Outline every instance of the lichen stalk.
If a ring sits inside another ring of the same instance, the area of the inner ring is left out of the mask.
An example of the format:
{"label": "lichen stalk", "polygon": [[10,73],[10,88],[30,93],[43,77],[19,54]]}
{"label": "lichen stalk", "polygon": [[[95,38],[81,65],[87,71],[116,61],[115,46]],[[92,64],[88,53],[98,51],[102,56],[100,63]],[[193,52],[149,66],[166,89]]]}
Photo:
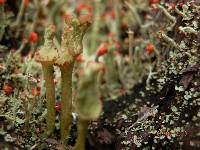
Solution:
{"label": "lichen stalk", "polygon": [[88,129],[89,121],[85,120],[81,120],[81,118],[78,122],[78,128],[77,126],[78,130],[78,135],[75,147],[74,146],[73,150],[85,150],[85,143],[88,131]]}
{"label": "lichen stalk", "polygon": [[0,6],[0,42],[2,40],[5,30],[5,18],[4,7],[2,6]]}
{"label": "lichen stalk", "polygon": [[19,26],[25,11],[26,7],[26,2],[27,1],[23,0],[21,3],[18,15],[17,16],[16,20],[13,24],[13,27]]}
{"label": "lichen stalk", "polygon": [[54,70],[53,66],[56,59],[58,57],[57,50],[53,42],[53,40],[55,36],[55,31],[56,29],[54,25],[49,25],[46,30],[45,32],[44,39],[45,40],[44,44],[36,54],[35,57],[36,60],[42,64],[43,74],[45,82],[46,91],[47,107],[47,115],[46,119],[47,125],[47,134],[48,136],[52,134],[54,130],[55,126],[55,108],[54,110],[55,102],[55,94],[54,75]]}
{"label": "lichen stalk", "polygon": [[100,25],[100,11],[101,7],[100,2],[102,1],[98,0],[95,0],[94,3],[94,22],[92,26],[91,40],[92,38],[91,43],[90,52],[92,52],[96,49],[97,45],[97,36],[99,31]]}
{"label": "lichen stalk", "polygon": [[176,23],[176,18],[169,13],[162,5],[157,4],[156,6],[158,7],[169,20],[173,22],[172,23],[168,28],[167,26],[167,30],[171,31],[174,27]]}
{"label": "lichen stalk", "polygon": [[114,9],[116,16],[115,29],[117,40],[121,39],[120,38],[120,28],[121,24],[120,11],[120,2],[118,0],[114,0],[112,1],[114,8]]}
{"label": "lichen stalk", "polygon": [[140,18],[136,8],[131,5],[131,4],[126,1],[125,2],[125,3],[131,11],[137,23],[137,24],[141,26],[142,24],[142,20]]}
{"label": "lichen stalk", "polygon": [[55,103],[55,89],[54,80],[53,69],[53,65],[49,64],[42,64],[43,74],[45,82],[46,91],[47,107],[47,115],[46,119],[47,125],[47,135],[51,135],[53,133],[55,126],[55,111],[54,107]]}
{"label": "lichen stalk", "polygon": [[171,38],[168,36],[162,31],[160,32],[158,32],[158,36],[164,40],[164,41],[168,43],[175,48],[180,51],[181,51],[181,49],[179,45]]}
{"label": "lichen stalk", "polygon": [[133,64],[133,42],[134,34],[132,30],[131,32],[130,28],[128,32],[129,44],[129,55],[130,63]]}
{"label": "lichen stalk", "polygon": [[63,34],[62,33],[61,49],[59,52],[59,56],[57,60],[55,61],[55,65],[56,65],[60,68],[61,72],[61,90],[61,104],[62,108],[61,113],[61,139],[62,143],[65,143],[69,133],[70,129],[71,119],[72,99],[72,76],[74,64],[76,57],[82,53],[83,49],[83,45],[82,43],[83,37],[86,31],[90,24],[91,17],[88,15],[83,15],[78,18],[79,19],[72,17],[65,20],[65,26]]}
{"label": "lichen stalk", "polygon": [[74,62],[71,63],[65,66],[60,67],[61,73],[61,104],[62,108],[61,113],[61,141],[64,143],[69,134],[71,121],[72,102],[72,76],[74,64]]}
{"label": "lichen stalk", "polygon": [[[78,115],[79,120],[77,125],[78,127],[78,137],[76,143],[76,144],[73,149],[74,150],[85,150],[85,140],[87,135],[89,122],[98,119],[101,113],[102,109],[102,104],[100,100],[100,96],[98,84],[99,73],[102,71],[104,66],[102,64],[94,62],[89,62],[82,72],[82,75],[79,82],[78,93],[77,98],[74,105],[75,106],[75,110]],[[91,93],[92,90],[92,95]]]}
{"label": "lichen stalk", "polygon": [[76,57],[82,53],[83,49],[82,39],[87,29],[91,23],[91,16],[87,15],[84,15],[77,18],[72,17],[65,20],[65,27],[62,36],[61,48],[58,50],[54,44],[54,40],[56,29],[54,25],[49,25],[45,33],[44,37],[45,41],[44,44],[36,54],[35,59],[42,64],[46,88],[47,106],[47,126],[48,134],[52,133],[55,127],[55,108],[54,110],[55,102],[55,90],[53,76],[53,66],[55,65],[59,67],[61,71],[61,99],[61,122],[60,126],[61,130],[61,140],[64,144],[69,134],[71,121],[72,97],[72,75],[74,64]]}

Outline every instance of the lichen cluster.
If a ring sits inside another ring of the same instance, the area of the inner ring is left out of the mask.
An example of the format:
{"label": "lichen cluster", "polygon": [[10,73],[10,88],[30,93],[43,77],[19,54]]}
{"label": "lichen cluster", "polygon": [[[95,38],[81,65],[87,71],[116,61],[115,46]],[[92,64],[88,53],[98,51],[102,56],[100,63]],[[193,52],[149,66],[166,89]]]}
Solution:
{"label": "lichen cluster", "polygon": [[54,132],[55,126],[55,119],[56,119],[54,106],[55,106],[55,97],[54,74],[54,70],[53,65],[59,66],[61,73],[61,99],[62,97],[61,104],[62,108],[61,115],[61,122],[60,126],[61,130],[61,139],[63,143],[68,137],[70,129],[71,123],[72,101],[72,76],[75,58],[82,53],[83,46],[82,45],[82,40],[87,28],[88,28],[91,23],[91,17],[86,15],[87,16],[81,16],[77,19],[78,18],[71,17],[65,20],[65,26],[62,37],[61,45],[60,49],[57,49],[54,43],[55,31],[55,26],[51,25],[46,29],[45,40],[44,44],[36,54],[35,59],[41,63],[42,65],[46,89],[47,107],[47,134],[50,135]]}

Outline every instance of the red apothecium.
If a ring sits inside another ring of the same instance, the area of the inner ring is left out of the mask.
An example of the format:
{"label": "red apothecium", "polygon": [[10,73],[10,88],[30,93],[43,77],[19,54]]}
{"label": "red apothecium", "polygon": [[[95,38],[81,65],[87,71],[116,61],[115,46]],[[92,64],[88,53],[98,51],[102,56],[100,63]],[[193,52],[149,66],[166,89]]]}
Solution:
{"label": "red apothecium", "polygon": [[152,4],[156,4],[160,2],[160,0],[149,0],[149,3]]}
{"label": "red apothecium", "polygon": [[154,51],[154,45],[150,43],[148,45],[147,43],[146,50],[148,55],[151,55]]}
{"label": "red apothecium", "polygon": [[78,55],[76,58],[76,61],[79,63],[83,63],[85,60],[82,55]]}
{"label": "red apothecium", "polygon": [[32,89],[32,95],[35,96],[40,96],[41,92],[41,88],[40,87],[36,87]]}
{"label": "red apothecium", "polygon": [[29,42],[32,43],[37,43],[39,39],[39,37],[37,33],[35,32],[31,32],[29,36]]}
{"label": "red apothecium", "polygon": [[75,12],[79,14],[82,12],[80,11],[85,11],[85,10],[89,12],[93,11],[92,10],[92,6],[88,4],[82,3],[80,4],[76,7]]}
{"label": "red apothecium", "polygon": [[103,56],[104,55],[108,52],[108,48],[107,44],[104,43],[100,45],[97,51],[97,57]]}
{"label": "red apothecium", "polygon": [[24,3],[25,7],[28,7],[29,3],[29,0],[24,0]]}
{"label": "red apothecium", "polygon": [[5,86],[4,84],[3,90],[5,93],[6,94],[10,94],[14,91],[13,90],[12,86],[11,86],[7,84]]}
{"label": "red apothecium", "polygon": [[5,4],[6,0],[0,0],[0,6]]}

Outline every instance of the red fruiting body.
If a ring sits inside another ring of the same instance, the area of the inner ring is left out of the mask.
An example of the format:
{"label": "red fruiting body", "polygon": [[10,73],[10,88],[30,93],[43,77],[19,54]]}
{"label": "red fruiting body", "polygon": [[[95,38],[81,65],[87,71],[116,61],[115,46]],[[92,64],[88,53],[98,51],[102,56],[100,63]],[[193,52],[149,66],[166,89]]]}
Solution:
{"label": "red fruiting body", "polygon": [[174,10],[176,6],[176,4],[174,3],[170,3],[168,7],[169,10]]}
{"label": "red fruiting body", "polygon": [[6,95],[7,94],[11,94],[13,91],[13,90],[12,86],[11,86],[7,84],[5,85],[4,85],[3,89]]}
{"label": "red fruiting body", "polygon": [[92,6],[89,5],[84,3],[82,3],[78,5],[75,10],[76,13],[79,14],[82,12],[80,11],[86,11],[91,12],[92,10]]}
{"label": "red fruiting body", "polygon": [[32,43],[37,43],[39,39],[38,34],[35,32],[31,32],[29,36],[29,42]]}
{"label": "red fruiting body", "polygon": [[152,7],[154,12],[157,13],[159,10],[156,6],[155,4],[151,4],[151,8]]}
{"label": "red fruiting body", "polygon": [[40,93],[41,89],[40,87],[36,87],[32,89],[32,95],[35,96],[40,96],[41,92]]}
{"label": "red fruiting body", "polygon": [[57,103],[54,107],[56,111],[56,112],[60,112],[61,110],[61,104]]}
{"label": "red fruiting body", "polygon": [[83,63],[85,60],[82,55],[80,55],[76,57],[76,61],[79,63]]}
{"label": "red fruiting body", "polygon": [[110,15],[114,21],[115,17],[116,19],[116,14],[114,9],[110,12]]}
{"label": "red fruiting body", "polygon": [[108,49],[107,44],[104,43],[100,45],[97,51],[97,56],[99,57],[105,55],[108,51]]}
{"label": "red fruiting body", "polygon": [[5,4],[6,0],[0,0],[0,6]]}
{"label": "red fruiting body", "polygon": [[160,2],[160,0],[150,0],[150,4],[156,4]]}
{"label": "red fruiting body", "polygon": [[29,3],[29,0],[24,0],[24,3],[25,7],[28,7]]}
{"label": "red fruiting body", "polygon": [[146,48],[147,54],[150,55],[154,52],[154,45],[150,43],[146,46]]}

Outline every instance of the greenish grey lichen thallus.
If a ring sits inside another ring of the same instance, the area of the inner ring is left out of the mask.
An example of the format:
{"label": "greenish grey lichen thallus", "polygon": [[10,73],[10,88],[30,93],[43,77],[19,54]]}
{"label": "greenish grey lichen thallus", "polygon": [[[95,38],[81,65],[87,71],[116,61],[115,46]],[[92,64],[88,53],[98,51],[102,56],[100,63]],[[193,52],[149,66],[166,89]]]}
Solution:
{"label": "greenish grey lichen thallus", "polygon": [[55,33],[55,29],[51,24],[47,29],[45,35],[45,41],[44,46],[42,46],[40,50],[36,53],[36,60],[42,63],[43,69],[43,73],[45,81],[46,88],[47,108],[47,129],[48,133],[52,133],[54,129],[55,123],[55,112],[54,108],[55,102],[55,88],[53,82],[53,64],[59,67],[61,71],[61,108],[62,106],[61,115],[61,122],[60,126],[61,132],[61,141],[64,142],[68,138],[71,122],[72,100],[72,76],[74,65],[75,60],[77,56],[81,54],[83,50],[83,46],[82,41],[87,29],[91,24],[92,19],[90,15],[82,15],[77,18],[71,16],[65,20],[65,25],[64,30],[62,36],[61,47],[58,51],[55,47],[53,40]]}
{"label": "greenish grey lichen thallus", "polygon": [[83,50],[83,45],[82,41],[85,34],[87,30],[91,23],[91,16],[87,15],[82,15],[78,18],[70,17],[65,20],[65,24],[64,31],[62,37],[61,48],[59,52],[59,56],[55,63],[55,65],[59,66],[61,71],[61,108],[62,106],[61,113],[61,140],[63,143],[66,139],[68,137],[71,123],[72,100],[72,76],[74,65],[75,60],[77,56],[81,54]]}
{"label": "greenish grey lichen thallus", "polygon": [[51,26],[48,26],[45,32],[44,39],[44,44],[36,54],[35,59],[42,64],[43,74],[43,75],[45,82],[46,91],[47,107],[47,115],[46,119],[47,125],[47,135],[51,135],[53,132],[55,128],[55,111],[54,107],[55,103],[55,93],[54,76],[53,71],[54,73],[53,66],[54,64],[56,59],[58,58],[58,51],[55,46],[53,42],[53,40],[55,36],[55,29],[56,29],[54,25],[49,25]]}
{"label": "greenish grey lichen thallus", "polygon": [[85,150],[85,140],[87,136],[88,128],[90,121],[97,120],[100,115],[102,111],[102,102],[100,101],[99,82],[100,76],[103,74],[101,74],[105,67],[103,64],[95,62],[89,62],[83,70],[81,76],[79,85],[77,98],[75,101],[75,108],[76,112],[78,115],[78,120],[77,124],[78,130],[78,135],[75,146],[74,145],[73,150]]}

